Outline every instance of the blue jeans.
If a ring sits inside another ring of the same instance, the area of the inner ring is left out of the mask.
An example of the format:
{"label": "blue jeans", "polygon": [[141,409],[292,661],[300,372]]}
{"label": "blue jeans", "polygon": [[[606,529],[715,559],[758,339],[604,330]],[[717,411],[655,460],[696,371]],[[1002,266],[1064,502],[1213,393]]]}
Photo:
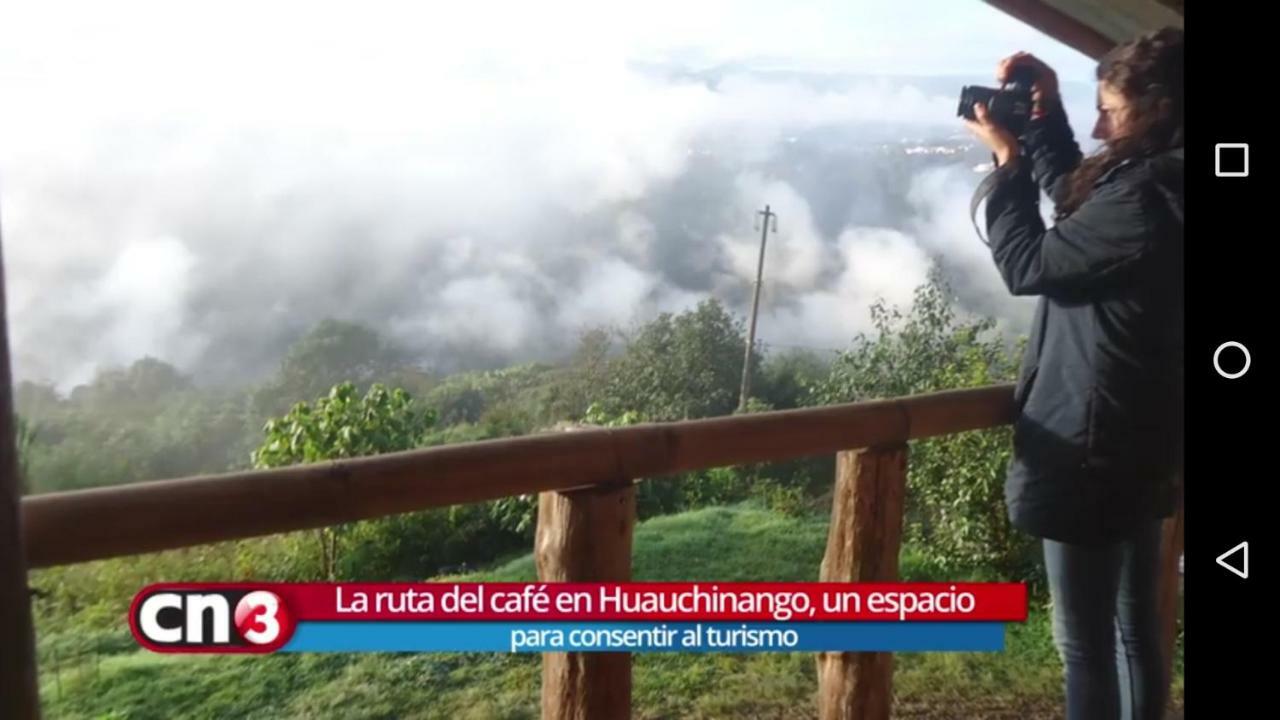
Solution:
{"label": "blue jeans", "polygon": [[1044,553],[1053,606],[1052,626],[1054,639],[1065,668],[1067,720],[1159,720],[1163,715],[1168,682],[1162,654],[1158,609],[1158,588],[1161,523],[1155,520],[1126,541],[1098,546],[1076,545],[1044,540]]}

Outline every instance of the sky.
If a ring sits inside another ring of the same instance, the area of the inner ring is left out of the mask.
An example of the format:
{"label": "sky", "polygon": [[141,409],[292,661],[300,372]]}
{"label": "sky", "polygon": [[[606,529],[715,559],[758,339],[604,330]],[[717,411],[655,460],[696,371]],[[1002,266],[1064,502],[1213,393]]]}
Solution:
{"label": "sky", "polygon": [[931,138],[960,130],[953,111],[960,82],[990,82],[997,59],[1016,50],[1031,50],[1058,69],[1078,132],[1092,122],[1092,61],[976,0],[728,2],[390,2],[0,2],[0,212],[15,376],[69,388],[107,367],[154,355],[213,382],[251,381],[269,371],[288,342],[326,315],[369,323],[442,368],[556,358],[586,326],[635,323],[715,296],[745,314],[757,241],[750,218],[767,201],[780,213],[780,230],[770,249],[759,336],[777,344],[840,348],[868,324],[867,307],[877,296],[904,303],[937,254],[949,258],[969,307],[1023,323],[1027,305],[1007,300],[967,221],[967,196],[978,178],[967,165],[922,168],[887,191],[871,170],[816,165],[871,137]]}

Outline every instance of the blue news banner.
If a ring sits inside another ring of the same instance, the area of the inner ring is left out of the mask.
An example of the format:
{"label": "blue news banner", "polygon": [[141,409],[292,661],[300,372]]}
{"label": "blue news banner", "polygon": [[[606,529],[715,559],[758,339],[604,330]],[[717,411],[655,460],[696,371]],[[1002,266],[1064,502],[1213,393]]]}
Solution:
{"label": "blue news banner", "polygon": [[803,651],[900,652],[996,652],[1004,650],[1005,624],[998,622],[760,622],[756,623],[714,622],[574,622],[568,623],[520,622],[303,621],[279,652],[426,652],[437,651],[540,652],[742,652],[746,653]]}

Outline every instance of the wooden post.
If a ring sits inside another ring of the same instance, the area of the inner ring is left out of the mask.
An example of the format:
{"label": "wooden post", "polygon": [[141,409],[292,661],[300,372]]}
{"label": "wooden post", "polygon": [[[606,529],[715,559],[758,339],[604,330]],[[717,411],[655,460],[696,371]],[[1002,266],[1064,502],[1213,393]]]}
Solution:
{"label": "wooden post", "polygon": [[[540,580],[546,582],[596,582],[627,581],[631,579],[632,540],[636,517],[635,486],[628,483],[564,492],[540,493],[535,546],[535,560]],[[543,654],[541,709],[543,720],[584,720],[630,718],[632,681],[630,653],[561,653]]]}
{"label": "wooden post", "polygon": [[[820,580],[824,582],[875,582],[896,580],[902,535],[907,454],[905,445],[839,453],[828,542],[821,568]],[[819,716],[821,720],[889,720],[892,702],[893,655],[889,653],[824,652],[818,654]]]}
{"label": "wooden post", "polygon": [[1160,604],[1159,611],[1161,625],[1163,656],[1165,667],[1165,678],[1171,681],[1173,664],[1176,648],[1177,618],[1181,588],[1181,577],[1179,571],[1179,563],[1184,547],[1184,514],[1185,510],[1181,478],[1179,478],[1177,514],[1164,522],[1160,563],[1159,600]]}
{"label": "wooden post", "polygon": [[12,383],[9,357],[3,263],[0,259],[0,718],[23,720],[39,717],[39,701],[36,678],[36,664],[30,590],[28,584],[26,559],[21,528],[20,499],[21,493],[16,444],[16,427],[12,402]]}

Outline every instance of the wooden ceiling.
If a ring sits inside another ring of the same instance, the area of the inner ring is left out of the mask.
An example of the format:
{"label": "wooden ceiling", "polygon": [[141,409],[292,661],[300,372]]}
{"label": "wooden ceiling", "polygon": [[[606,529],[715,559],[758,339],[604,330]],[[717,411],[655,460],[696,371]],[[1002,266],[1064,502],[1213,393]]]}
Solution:
{"label": "wooden ceiling", "polygon": [[1091,57],[1098,58],[1114,45],[1146,31],[1168,26],[1183,27],[1184,0],[983,0],[989,4],[1030,25]]}

